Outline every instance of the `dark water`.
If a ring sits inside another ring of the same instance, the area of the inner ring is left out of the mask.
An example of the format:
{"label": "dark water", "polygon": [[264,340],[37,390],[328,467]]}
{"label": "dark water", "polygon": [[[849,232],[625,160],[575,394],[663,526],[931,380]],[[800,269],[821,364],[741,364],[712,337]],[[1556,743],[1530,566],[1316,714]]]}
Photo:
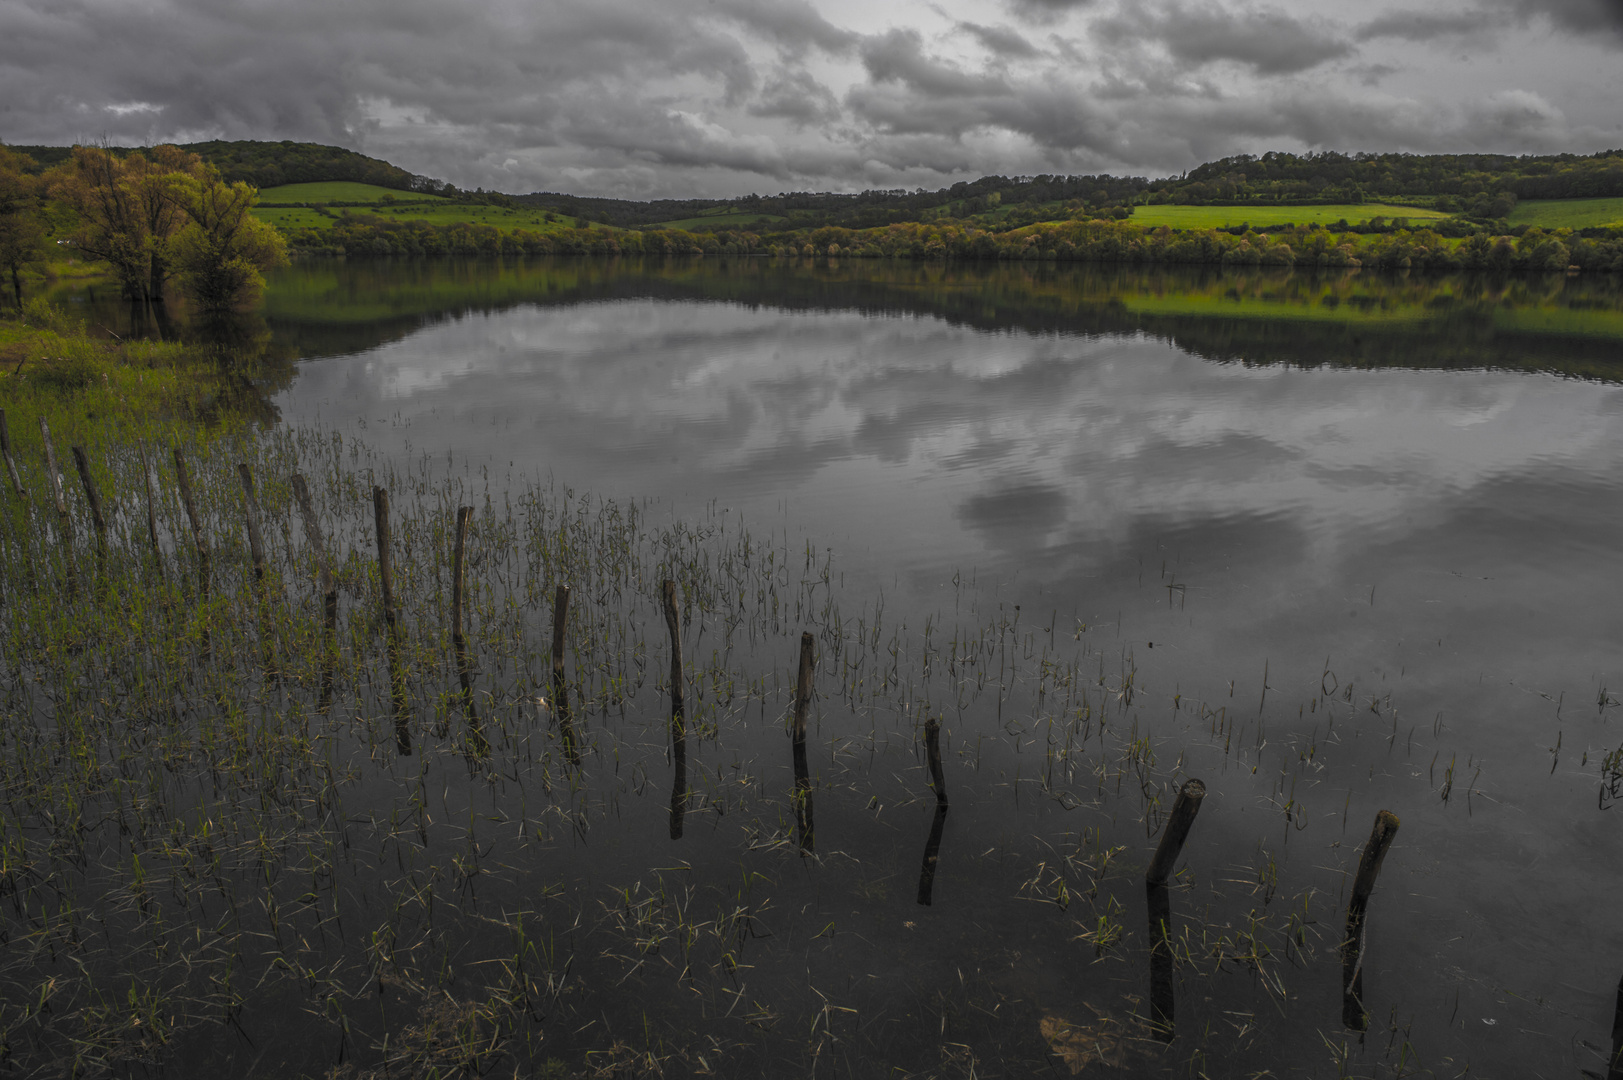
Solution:
{"label": "dark water", "polygon": [[[267,401],[284,420],[358,432],[386,453],[521,474],[614,498],[653,498],[656,515],[726,514],[755,531],[830,550],[843,592],[913,624],[999,610],[1053,641],[1088,641],[1110,686],[1134,685],[1121,725],[1210,788],[1186,856],[1191,886],[1173,895],[1178,919],[1248,896],[1301,908],[1317,949],[1254,964],[1236,941],[1196,944],[1214,974],[1180,974],[1180,1038],[1164,1053],[1139,1037],[1150,983],[1143,895],[1131,874],[1113,881],[1134,949],[1096,951],[1084,934],[1102,904],[1034,902],[1027,836],[1054,837],[1056,860],[1129,811],[1083,807],[1030,786],[1043,758],[1025,717],[963,720],[955,739],[1002,738],[996,773],[977,776],[939,834],[932,906],[911,902],[929,817],[848,905],[859,936],[811,965],[827,986],[835,957],[848,984],[918,962],[920,925],[940,978],[968,971],[1048,1046],[1056,1074],[1212,1074],[1391,1075],[1417,1063],[1437,1075],[1564,1076],[1604,1070],[1623,955],[1623,930],[1608,917],[1623,856],[1618,813],[1601,805],[1602,759],[1623,741],[1623,480],[1623,301],[1613,280],[1206,275],[1075,268],[710,260],[662,264],[567,261],[530,266],[314,264],[283,272],[267,294],[261,351],[297,374]],[[1362,980],[1372,1028],[1364,1041],[1343,1033],[1336,941],[1358,851],[1379,808],[1403,820],[1372,902]],[[663,797],[651,791],[627,857],[656,867],[675,857],[656,821]],[[821,839],[861,826],[860,808],[820,794]],[[861,1005],[915,1021],[926,1009],[873,992]],[[1154,842],[1142,833],[1127,858],[1141,869]],[[1006,1074],[983,1056],[976,1076]]]}

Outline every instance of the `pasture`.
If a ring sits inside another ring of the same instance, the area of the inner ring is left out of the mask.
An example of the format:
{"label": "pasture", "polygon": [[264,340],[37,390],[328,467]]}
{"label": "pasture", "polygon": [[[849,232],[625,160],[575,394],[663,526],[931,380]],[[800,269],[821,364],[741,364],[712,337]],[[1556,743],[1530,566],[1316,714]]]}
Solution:
{"label": "pasture", "polygon": [[1378,217],[1405,218],[1417,223],[1449,217],[1446,212],[1376,203],[1305,206],[1193,206],[1163,205],[1134,207],[1129,223],[1147,227],[1167,226],[1187,230],[1225,228],[1247,223],[1255,227],[1275,227],[1290,224],[1331,224],[1344,219],[1352,225]]}
{"label": "pasture", "polygon": [[1565,227],[1576,229],[1609,225],[1623,227],[1623,197],[1605,198],[1546,200],[1531,200],[1518,204],[1507,218],[1512,225],[1534,225],[1549,229]]}

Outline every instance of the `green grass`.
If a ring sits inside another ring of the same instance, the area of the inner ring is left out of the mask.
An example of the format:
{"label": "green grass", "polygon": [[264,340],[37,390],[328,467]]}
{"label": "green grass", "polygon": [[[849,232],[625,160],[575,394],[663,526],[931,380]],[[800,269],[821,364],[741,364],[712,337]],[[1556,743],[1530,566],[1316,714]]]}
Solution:
{"label": "green grass", "polygon": [[1390,219],[1402,217],[1414,222],[1449,217],[1447,213],[1419,208],[1367,203],[1311,206],[1189,206],[1163,205],[1135,207],[1129,223],[1148,227],[1169,226],[1176,229],[1204,229],[1228,227],[1248,223],[1255,227],[1269,227],[1290,224],[1330,224],[1344,219],[1351,225],[1380,216]]}
{"label": "green grass", "polygon": [[1623,197],[1605,198],[1550,200],[1533,200],[1518,204],[1508,218],[1511,225],[1534,225],[1549,229],[1564,227],[1575,229],[1608,225],[1623,226]]}
{"label": "green grass", "polygon": [[440,196],[404,191],[363,183],[344,181],[330,181],[282,185],[260,190],[261,202],[280,203],[329,203],[334,202],[379,203],[387,196],[399,201],[422,201],[441,202],[446,201]]}
{"label": "green grass", "polygon": [[705,214],[687,218],[656,223],[658,228],[689,230],[725,227],[746,227],[755,225],[772,224],[788,220],[780,215],[734,211]]}
{"label": "green grass", "polygon": [[[547,221],[545,211],[532,208],[511,209],[475,204],[443,202],[436,205],[420,206],[352,208],[349,212],[375,220],[404,222],[423,221],[439,226],[461,223],[490,225],[505,233],[521,229],[539,233],[572,228],[575,218],[561,214],[556,221]],[[254,209],[255,216],[280,229],[330,228],[337,219],[309,209],[266,207],[261,206]],[[341,215],[345,210],[335,208],[330,214]],[[611,229],[612,227],[594,224],[595,228]]]}

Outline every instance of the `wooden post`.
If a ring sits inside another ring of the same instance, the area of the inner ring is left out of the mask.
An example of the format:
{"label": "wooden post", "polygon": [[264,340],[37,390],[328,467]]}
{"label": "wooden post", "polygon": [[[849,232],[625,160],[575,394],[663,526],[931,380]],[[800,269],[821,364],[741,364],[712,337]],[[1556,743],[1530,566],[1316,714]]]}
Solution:
{"label": "wooden post", "polygon": [[949,807],[946,803],[939,800],[934,816],[923,859],[917,895],[917,904],[924,906],[933,906],[933,888],[938,862],[938,857]]}
{"label": "wooden post", "polygon": [[[210,597],[211,581],[211,562],[205,537],[195,501],[188,464],[184,452],[178,447],[173,447],[172,453],[176,469],[177,482],[198,557],[199,605],[206,605]],[[201,655],[207,657],[211,650],[211,637],[206,618],[202,625]]]}
{"label": "wooden post", "polygon": [[564,660],[565,638],[571,591],[569,585],[559,584],[555,590],[553,618],[552,657],[552,686],[554,705],[554,713],[558,720],[565,752],[572,766],[580,765],[580,754],[572,719]]}
{"label": "wooden post", "polygon": [[1163,885],[1167,883],[1197,815],[1206,792],[1203,782],[1197,779],[1189,779],[1180,789],[1161,839],[1146,875],[1146,883],[1150,885]]}
{"label": "wooden post", "polygon": [[670,726],[673,754],[673,785],[670,815],[670,835],[672,839],[681,838],[687,800],[686,779],[685,712],[684,678],[679,616],[674,581],[666,578],[662,584],[662,593],[664,612],[671,639],[671,713]]}
{"label": "wooden post", "polygon": [[239,462],[238,469],[245,495],[245,509],[249,544],[255,578],[257,582],[263,582],[265,577],[265,555],[260,520],[260,512],[252,473],[246,462]]}
{"label": "wooden post", "polygon": [[815,638],[809,631],[802,633],[792,727],[792,761],[794,773],[794,800],[800,849],[803,854],[814,851],[814,831],[813,797],[810,783],[806,747],[806,725],[808,708],[812,696],[815,665]]}
{"label": "wooden post", "polygon": [[74,532],[63,491],[60,472],[47,420],[42,414],[39,419],[50,491],[58,517],[60,532],[60,546],[65,564],[67,589],[70,596],[76,593],[77,583],[73,557]]}
{"label": "wooden post", "polygon": [[71,452],[86,495],[99,548],[106,550],[106,523],[101,499],[90,470],[87,452],[82,446],[73,445]]}
{"label": "wooden post", "polygon": [[387,658],[390,675],[392,705],[395,717],[398,753],[408,757],[412,752],[412,741],[406,713],[406,698],[403,674],[400,670],[397,624],[393,601],[392,558],[392,545],[388,491],[381,487],[374,487],[374,511],[380,581],[382,614],[387,633]]}
{"label": "wooden post", "polygon": [[318,710],[324,714],[332,703],[336,662],[336,630],[338,595],[336,580],[332,570],[324,539],[305,478],[300,474],[294,474],[290,481],[300,511],[306,543],[315,555],[323,595],[324,617],[324,654],[321,689]]}
{"label": "wooden post", "polygon": [[137,441],[137,447],[142,467],[143,483],[149,538],[157,570],[160,580],[165,578],[163,555],[158,533],[156,506],[156,497],[153,483],[151,466],[143,442]]}
{"label": "wooden post", "polygon": [[1343,969],[1343,1025],[1352,1030],[1367,1031],[1368,1017],[1363,1007],[1362,968],[1362,954],[1365,942],[1365,919],[1367,904],[1381,869],[1384,858],[1400,826],[1398,817],[1385,809],[1377,814],[1370,838],[1362,853],[1347,912],[1346,935],[1341,946]]}
{"label": "wooden post", "polygon": [[26,500],[27,496],[14,460],[11,442],[7,425],[5,411],[0,408],[0,456],[3,456],[6,470],[15,495],[20,499]]}
{"label": "wooden post", "polygon": [[949,804],[945,788],[939,742],[940,722],[938,718],[932,717],[926,720],[924,731],[929,768],[931,773],[932,783],[939,806],[945,807]]}
{"label": "wooden post", "polygon": [[472,667],[468,653],[464,633],[465,552],[468,531],[474,511],[473,507],[466,506],[458,508],[453,555],[452,622],[452,638],[462,696],[462,708],[469,732],[468,742],[477,757],[489,752],[489,743],[482,730],[475,705],[472,682]]}

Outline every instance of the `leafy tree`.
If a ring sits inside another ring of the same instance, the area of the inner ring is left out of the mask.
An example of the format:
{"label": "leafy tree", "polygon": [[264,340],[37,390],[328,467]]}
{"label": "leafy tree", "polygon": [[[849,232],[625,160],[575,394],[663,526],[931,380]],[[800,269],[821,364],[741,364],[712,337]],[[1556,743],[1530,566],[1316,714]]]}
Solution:
{"label": "leafy tree", "polygon": [[186,216],[173,193],[175,177],[200,174],[204,167],[200,158],[171,146],[156,146],[150,155],[136,151],[120,157],[105,146],[93,147],[75,146],[70,160],[54,172],[51,192],[78,212],[82,223],[74,243],[88,255],[111,263],[127,297],[148,302],[161,300],[163,285],[169,273],[167,250],[169,240],[184,223]]}
{"label": "leafy tree", "polygon": [[232,309],[257,298],[265,283],[261,271],[287,263],[286,241],[276,229],[250,215],[258,193],[244,181],[226,185],[213,165],[208,165],[193,173],[174,177],[171,191],[187,220],[170,241],[168,253],[186,293],[208,312]]}
{"label": "leafy tree", "polygon": [[9,271],[14,298],[20,311],[22,304],[21,272],[25,267],[43,262],[45,257],[44,231],[38,219],[40,183],[26,171],[27,159],[4,146],[0,146],[0,270]]}

